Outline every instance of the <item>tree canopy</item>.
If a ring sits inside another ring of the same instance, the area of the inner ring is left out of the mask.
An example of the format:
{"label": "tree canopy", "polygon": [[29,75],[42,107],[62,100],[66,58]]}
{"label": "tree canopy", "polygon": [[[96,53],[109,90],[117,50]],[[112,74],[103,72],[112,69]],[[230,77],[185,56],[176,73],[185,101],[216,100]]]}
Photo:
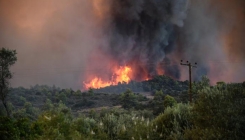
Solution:
{"label": "tree canopy", "polygon": [[8,110],[6,99],[6,98],[8,94],[9,85],[9,81],[12,77],[12,73],[11,73],[9,68],[17,61],[16,53],[17,54],[15,50],[11,50],[3,48],[0,51],[0,83],[0,98],[6,110],[8,116],[10,116],[10,112]]}

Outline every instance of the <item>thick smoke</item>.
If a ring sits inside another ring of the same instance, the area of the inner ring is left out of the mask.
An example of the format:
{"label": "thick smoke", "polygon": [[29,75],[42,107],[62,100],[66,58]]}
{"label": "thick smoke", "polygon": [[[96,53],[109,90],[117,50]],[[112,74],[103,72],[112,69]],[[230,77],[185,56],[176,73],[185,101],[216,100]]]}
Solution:
{"label": "thick smoke", "polygon": [[244,61],[244,41],[243,37],[245,28],[244,23],[244,13],[245,5],[243,0],[221,0],[215,1],[209,0],[205,1],[201,0],[193,0],[189,1],[181,0],[121,0],[113,1],[110,1],[110,10],[107,22],[108,26],[105,30],[108,37],[108,43],[106,47],[101,47],[100,51],[107,56],[109,60],[113,59],[117,64],[133,66],[134,74],[134,79],[142,80],[146,77],[150,77],[159,74],[163,73],[176,79],[180,78],[184,80],[188,79],[188,68],[179,65],[180,59],[188,60],[193,63],[198,62],[198,68],[193,70],[195,80],[199,80],[202,75],[208,75],[213,83],[222,80],[229,82],[233,81],[242,81],[244,77],[243,71],[245,70]]}
{"label": "thick smoke", "polygon": [[135,73],[133,79],[139,80],[143,80],[144,76],[150,77],[159,74],[158,69],[162,69],[164,73],[170,76],[178,79],[180,75],[178,66],[174,65],[173,66],[169,65],[166,67],[167,64],[171,64],[172,60],[168,58],[168,54],[169,54],[175,49],[177,36],[176,33],[176,28],[183,26],[183,19],[185,19],[188,2],[187,0],[112,0],[110,10],[110,19],[108,22],[109,25],[106,32],[111,31],[107,34],[109,39],[109,43],[108,47],[103,48],[104,53],[110,55],[117,62],[122,65],[130,65]]}
{"label": "thick smoke", "polygon": [[[185,21],[184,27],[179,29],[179,43],[178,48],[179,56],[193,62],[198,62],[198,68],[194,70],[196,79],[199,79],[201,75],[206,75],[210,78],[212,83],[219,81],[234,82],[239,82],[244,81],[245,77],[244,70],[245,72],[245,42],[244,38],[245,34],[245,0],[214,0],[216,1],[208,0],[205,1],[201,0],[192,0],[191,5],[188,11],[188,15]],[[181,79],[187,79],[188,75],[186,74],[188,73],[187,69],[183,67],[181,70],[182,75]]]}
{"label": "thick smoke", "polygon": [[245,0],[239,0],[161,0],[50,0],[35,1],[31,0],[0,0],[0,47],[6,47],[12,49],[16,49],[18,53],[18,60],[11,70],[15,73],[12,82],[12,86],[26,86],[40,84],[56,85],[62,87],[81,88],[83,81],[96,76],[103,78],[111,77],[112,72],[111,68],[117,66],[130,65],[133,70],[133,80],[141,80],[159,74],[165,74],[174,78],[184,80],[188,79],[188,69],[179,65],[179,61],[182,59],[198,63],[198,68],[193,70],[196,79],[206,73],[213,82],[221,80],[229,82],[239,81],[243,81],[245,77],[245,62],[244,64],[245,54],[244,46],[245,20]]}

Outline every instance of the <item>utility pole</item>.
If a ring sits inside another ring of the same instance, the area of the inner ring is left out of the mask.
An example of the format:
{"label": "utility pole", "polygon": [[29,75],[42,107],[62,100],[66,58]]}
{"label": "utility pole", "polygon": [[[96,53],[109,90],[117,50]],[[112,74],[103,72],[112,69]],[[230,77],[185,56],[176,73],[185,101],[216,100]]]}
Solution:
{"label": "utility pole", "polygon": [[197,63],[196,63],[193,65],[188,61],[185,63],[184,64],[182,59],[180,65],[184,65],[189,67],[189,96],[190,100],[189,98],[191,104],[192,102],[192,76],[191,78],[192,67],[196,68],[197,67]]}

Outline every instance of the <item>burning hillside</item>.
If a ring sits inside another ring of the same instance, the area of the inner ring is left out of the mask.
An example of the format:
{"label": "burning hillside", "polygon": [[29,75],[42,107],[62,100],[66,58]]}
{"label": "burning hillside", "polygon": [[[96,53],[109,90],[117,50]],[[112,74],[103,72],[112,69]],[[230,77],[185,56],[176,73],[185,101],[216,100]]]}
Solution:
{"label": "burning hillside", "polygon": [[124,82],[128,83],[131,79],[130,76],[131,78],[130,74],[132,73],[132,69],[131,68],[126,66],[125,67],[121,67],[121,66],[113,72],[111,73],[113,73],[111,78],[106,81],[104,80],[106,79],[102,79],[99,77],[95,77],[88,83],[84,82],[85,87],[86,89],[91,88],[99,88],[108,86],[112,85],[116,85],[120,82]]}
{"label": "burning hillside", "polygon": [[[108,19],[101,16],[105,16],[110,18],[110,22],[102,21],[108,25],[108,27],[105,31],[109,39],[106,45],[98,47],[100,51],[97,51],[96,56],[99,53],[109,58],[109,60],[101,59],[100,60],[90,59],[93,61],[107,61],[108,64],[104,64],[104,68],[109,66],[112,60],[119,68],[111,71],[109,78],[106,80],[99,76],[105,73],[97,72],[90,72],[85,75],[95,77],[88,83],[84,83],[85,87],[89,86],[98,88],[110,85],[114,85],[120,82],[127,82],[131,79],[136,80],[144,80],[153,76],[166,72],[166,74],[174,78],[180,78],[179,69],[177,65],[165,67],[160,64],[163,63],[171,63],[173,60],[169,58],[168,54],[170,54],[174,49],[176,45],[175,43],[176,39],[175,30],[176,26],[183,26],[183,20],[185,17],[188,4],[187,0],[162,1],[142,0],[120,0],[116,1],[110,1],[110,6],[99,4],[102,1],[94,1],[94,11],[100,18],[105,20]],[[123,66],[122,64],[127,64],[129,72],[125,73],[121,70]],[[97,65],[91,68],[96,70]],[[125,75],[125,80],[120,76]],[[115,68],[110,68],[110,70]]]}

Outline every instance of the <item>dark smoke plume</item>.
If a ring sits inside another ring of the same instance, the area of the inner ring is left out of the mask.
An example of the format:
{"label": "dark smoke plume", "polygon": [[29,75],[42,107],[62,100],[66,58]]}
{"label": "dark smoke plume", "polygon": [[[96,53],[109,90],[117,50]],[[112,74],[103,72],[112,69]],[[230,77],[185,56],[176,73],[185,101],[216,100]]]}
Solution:
{"label": "dark smoke plume", "polygon": [[179,78],[180,74],[178,66],[165,66],[171,63],[171,60],[167,56],[175,49],[177,36],[176,33],[176,28],[183,26],[183,20],[186,16],[186,12],[188,4],[188,0],[113,0],[111,3],[110,15],[111,19],[109,29],[110,31],[109,36],[110,40],[109,47],[106,48],[106,53],[110,55],[120,63],[130,64],[133,68],[136,73],[134,79],[142,80],[144,74],[147,73],[148,77],[151,77],[158,74],[157,70],[159,64],[162,70],[168,75],[175,78]]}
{"label": "dark smoke plume", "polygon": [[78,89],[82,87],[83,81],[89,80],[90,76],[98,76],[105,79],[111,76],[112,72],[110,68],[114,65],[118,66],[129,65],[133,68],[133,80],[140,80],[144,79],[144,74],[148,77],[163,73],[174,78],[184,80],[188,79],[188,69],[179,65],[179,61],[182,59],[198,63],[198,68],[192,71],[197,80],[201,75],[207,74],[213,83],[222,80],[227,82],[244,81],[245,77],[244,70],[245,72],[245,38],[245,1],[243,0],[124,0],[44,0],[40,1],[28,0],[0,0],[0,47],[4,47],[17,50],[18,54],[18,60],[11,70],[15,73],[12,82],[12,86],[27,86],[38,84],[45,84]]}

